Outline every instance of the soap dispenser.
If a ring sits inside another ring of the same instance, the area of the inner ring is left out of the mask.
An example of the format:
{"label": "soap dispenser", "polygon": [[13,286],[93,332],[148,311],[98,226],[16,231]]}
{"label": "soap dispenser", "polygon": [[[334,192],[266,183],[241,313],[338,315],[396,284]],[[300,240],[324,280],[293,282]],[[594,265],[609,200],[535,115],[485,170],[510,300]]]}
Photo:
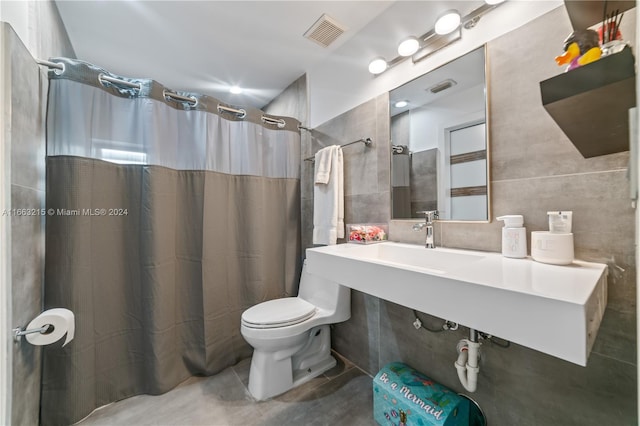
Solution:
{"label": "soap dispenser", "polygon": [[527,254],[526,228],[522,226],[524,220],[522,215],[506,215],[497,217],[497,220],[504,221],[504,226],[502,229],[502,255],[506,257],[517,258],[525,258]]}
{"label": "soap dispenser", "polygon": [[531,256],[534,260],[539,262],[560,265],[564,265],[571,264],[574,259],[574,243],[572,229],[572,211],[551,211],[547,213],[549,217],[549,231],[535,231],[531,233]]}

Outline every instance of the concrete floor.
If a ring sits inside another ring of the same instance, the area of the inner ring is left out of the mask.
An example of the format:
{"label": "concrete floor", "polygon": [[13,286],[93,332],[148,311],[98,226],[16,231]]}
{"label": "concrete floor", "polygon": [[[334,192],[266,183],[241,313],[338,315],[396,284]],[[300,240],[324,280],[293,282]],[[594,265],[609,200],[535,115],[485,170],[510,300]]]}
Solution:
{"label": "concrete floor", "polygon": [[78,424],[83,426],[94,425],[173,425],[187,426],[208,425],[214,426],[239,425],[338,425],[373,426],[377,424],[373,419],[372,388],[372,378],[347,360],[334,353],[339,364],[324,374],[299,387],[272,399],[261,402],[254,401],[247,388],[249,375],[250,359],[246,359],[212,377],[191,377],[170,392],[159,396],[140,395],[123,400],[98,409]]}

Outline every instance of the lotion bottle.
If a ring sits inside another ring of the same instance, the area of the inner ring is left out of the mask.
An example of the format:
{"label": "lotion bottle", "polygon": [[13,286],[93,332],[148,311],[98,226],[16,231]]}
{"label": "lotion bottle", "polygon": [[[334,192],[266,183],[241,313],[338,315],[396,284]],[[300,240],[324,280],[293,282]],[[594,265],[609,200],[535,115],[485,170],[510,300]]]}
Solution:
{"label": "lotion bottle", "polygon": [[527,254],[526,228],[522,226],[524,220],[522,215],[506,215],[497,217],[497,220],[504,221],[504,226],[502,229],[502,255],[506,257],[515,258],[525,258]]}

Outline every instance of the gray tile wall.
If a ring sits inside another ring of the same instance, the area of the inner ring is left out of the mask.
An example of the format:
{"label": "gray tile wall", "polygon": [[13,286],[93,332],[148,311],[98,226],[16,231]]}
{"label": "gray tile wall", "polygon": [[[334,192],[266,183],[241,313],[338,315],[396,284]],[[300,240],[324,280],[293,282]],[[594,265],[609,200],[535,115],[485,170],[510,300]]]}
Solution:
{"label": "gray tile wall", "polygon": [[[587,367],[581,367],[518,345],[505,349],[489,343],[484,344],[478,390],[473,396],[483,408],[491,425],[637,425],[635,307],[634,212],[628,199],[627,153],[584,159],[542,107],[538,82],[562,72],[552,59],[562,51],[562,42],[572,29],[563,6],[488,44],[489,66],[492,218],[503,214],[523,214],[528,231],[547,229],[547,210],[573,210],[576,255],[579,259],[610,263],[608,307]],[[352,317],[348,322],[335,325],[333,331],[333,348],[373,375],[388,361],[404,361],[458,392],[464,392],[453,367],[456,342],[468,336],[468,330],[435,334],[413,328],[414,315],[411,310],[355,291],[352,297]],[[320,147],[376,131],[376,154],[352,147],[344,150],[350,161],[345,161],[347,221],[383,221],[388,219],[390,206],[388,187],[388,148],[380,146],[387,136],[387,97],[381,96],[320,126],[312,142],[314,151]],[[490,223],[437,223],[436,240],[438,245],[479,250],[500,251],[500,224],[494,220]],[[390,236],[393,240],[420,244],[424,242],[424,233],[411,231],[412,221],[391,221]],[[312,207],[311,165],[303,165],[307,170],[303,184],[303,210],[308,227],[302,231],[308,236]],[[635,40],[635,16],[627,12],[622,30],[626,40]],[[432,328],[440,325],[442,320],[418,313]]]}
{"label": "gray tile wall", "polygon": [[[311,133],[311,138],[308,144],[303,145],[303,157],[313,156],[321,148],[335,144],[342,145],[364,138],[372,138],[373,144],[370,148],[360,143],[343,148],[344,168],[345,224],[368,222],[388,222],[390,218],[390,156],[388,106],[388,95],[384,94],[317,127]],[[312,241],[313,219],[313,181],[314,163],[304,160],[302,166],[303,248],[313,247]]]}
{"label": "gray tile wall", "polygon": [[[46,72],[37,65],[30,51],[7,23],[0,23],[3,53],[9,60],[2,71],[2,78],[8,83],[9,91],[6,95],[11,105],[2,113],[7,114],[10,127],[5,143],[9,145],[11,164],[2,168],[11,170],[11,209],[40,209],[45,208],[45,121],[48,84]],[[45,218],[41,215],[14,215],[11,219],[12,317],[13,326],[25,326],[42,311],[44,275],[44,242]],[[33,425],[39,423],[39,413],[41,370],[41,349],[23,341],[13,345],[12,394],[11,413],[13,425]],[[74,56],[73,50],[53,2],[31,2],[28,6],[34,34],[30,34],[30,47],[35,55],[43,55],[45,60],[50,56]]]}
{"label": "gray tile wall", "polygon": [[[9,53],[11,60],[6,78],[10,79],[10,135],[7,141],[11,151],[11,209],[28,209],[39,210],[44,207],[45,190],[44,108],[43,77],[28,51],[8,24],[2,24],[4,50]],[[19,215],[11,217],[12,319],[13,326],[25,326],[42,310],[42,292],[44,272],[44,217],[38,214],[30,216]],[[12,424],[38,424],[40,392],[41,349],[24,341],[13,345]]]}
{"label": "gray tile wall", "polygon": [[[308,121],[308,114],[307,79],[305,74],[291,84],[279,95],[261,109],[268,114],[293,117],[300,121],[302,126],[306,126]],[[301,187],[304,182],[309,182],[310,176],[303,174],[308,171],[306,165],[308,162],[303,161],[305,157],[310,157],[311,135],[310,131],[301,130]],[[302,189],[303,196],[301,204],[301,225],[303,230],[307,227],[309,218],[304,214],[305,210],[305,206],[308,200],[304,200],[304,189]],[[303,244],[307,238],[310,242],[311,235],[302,234],[303,250],[301,254],[304,258],[304,250],[307,246]]]}

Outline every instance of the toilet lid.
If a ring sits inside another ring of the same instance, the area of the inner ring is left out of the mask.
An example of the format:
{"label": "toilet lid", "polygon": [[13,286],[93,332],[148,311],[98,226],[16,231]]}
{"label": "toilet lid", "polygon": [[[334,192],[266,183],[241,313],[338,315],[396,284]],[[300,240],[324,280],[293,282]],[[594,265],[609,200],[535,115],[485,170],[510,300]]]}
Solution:
{"label": "toilet lid", "polygon": [[297,324],[311,318],[315,313],[315,306],[304,300],[297,297],[290,297],[286,298],[276,299],[261,303],[250,308],[242,314],[242,321],[246,326],[254,328],[271,328],[282,327]]}

